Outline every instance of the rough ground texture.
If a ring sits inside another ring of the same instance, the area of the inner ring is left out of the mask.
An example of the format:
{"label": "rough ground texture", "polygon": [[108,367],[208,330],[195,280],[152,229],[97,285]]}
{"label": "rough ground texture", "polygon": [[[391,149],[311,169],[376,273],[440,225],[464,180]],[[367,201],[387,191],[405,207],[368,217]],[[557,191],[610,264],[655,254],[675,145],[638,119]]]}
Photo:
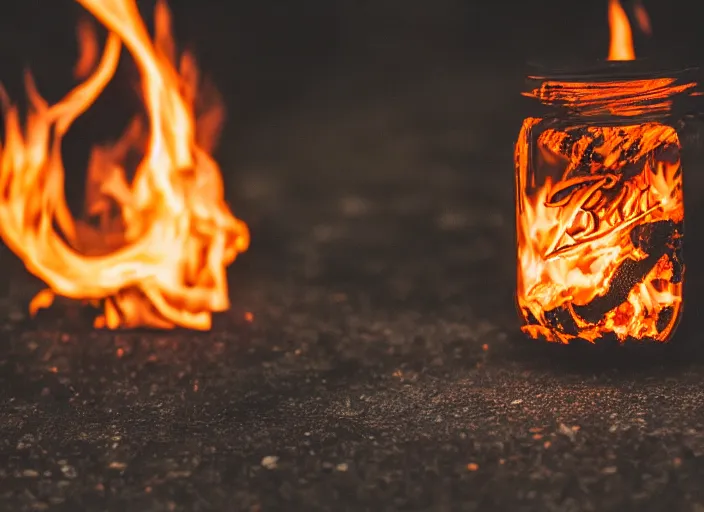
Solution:
{"label": "rough ground texture", "polygon": [[[37,287],[7,249],[1,254],[4,276],[0,353],[0,510],[117,511],[361,511],[704,510],[704,356],[697,350],[656,350],[651,346],[608,350],[560,349],[529,342],[520,337],[512,297],[514,277],[512,141],[521,119],[516,100],[519,84],[490,64],[478,70],[438,53],[416,60],[386,74],[386,58],[343,74],[331,68],[326,78],[272,108],[247,111],[245,98],[230,100],[248,121],[225,135],[220,155],[236,213],[250,223],[253,246],[232,268],[232,311],[217,318],[213,332],[101,332],[93,330],[81,307],[63,304],[33,320],[25,318],[26,302]],[[393,44],[410,46],[415,30]],[[699,341],[697,329],[687,332],[689,341]]]}

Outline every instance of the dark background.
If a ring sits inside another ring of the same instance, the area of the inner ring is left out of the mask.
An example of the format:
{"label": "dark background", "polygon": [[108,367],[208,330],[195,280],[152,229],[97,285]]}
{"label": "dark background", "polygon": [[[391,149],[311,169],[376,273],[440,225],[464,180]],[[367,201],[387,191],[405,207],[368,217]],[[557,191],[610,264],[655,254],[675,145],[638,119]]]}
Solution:
{"label": "dark background", "polygon": [[[552,351],[520,338],[512,299],[514,274],[512,145],[525,109],[519,98],[525,61],[538,58],[585,62],[604,57],[608,50],[607,1],[477,2],[454,0],[332,0],[197,2],[172,2],[178,41],[195,49],[201,65],[224,93],[229,116],[218,154],[233,209],[252,228],[252,247],[232,265],[232,311],[218,317],[212,332],[97,332],[76,305],[61,305],[33,320],[25,318],[27,301],[38,287],[8,250],[1,252],[3,290],[0,305],[0,509],[5,510],[581,510],[702,510],[704,506],[704,382],[699,351],[676,352],[637,347],[615,351]],[[21,72],[30,65],[46,98],[54,101],[70,88],[79,7],[67,1],[32,0],[5,7],[0,25],[0,78],[15,99],[22,101]],[[119,133],[129,107],[136,107],[126,64],[92,112],[80,119],[65,144],[69,197],[78,205],[88,144]],[[697,2],[645,0],[654,28],[653,39],[638,38],[638,54],[701,57],[704,40]],[[698,328],[687,332],[690,347],[698,345]],[[279,457],[274,467],[263,463],[264,457]],[[245,311],[254,312],[253,324],[243,321]],[[153,2],[141,2],[149,19]]]}

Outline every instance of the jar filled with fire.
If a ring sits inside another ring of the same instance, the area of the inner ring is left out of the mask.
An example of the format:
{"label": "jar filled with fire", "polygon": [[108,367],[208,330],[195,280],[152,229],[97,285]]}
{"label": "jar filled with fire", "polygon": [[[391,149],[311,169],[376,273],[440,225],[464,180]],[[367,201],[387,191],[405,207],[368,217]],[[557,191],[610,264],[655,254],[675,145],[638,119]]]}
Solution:
{"label": "jar filled with fire", "polygon": [[[515,148],[518,269],[516,300],[524,323],[522,330],[531,337],[566,344],[575,341],[636,341],[669,342],[682,315],[685,291],[685,268],[683,250],[685,214],[685,183],[700,190],[699,168],[684,172],[691,146],[700,146],[701,118],[697,98],[701,98],[699,69],[683,66],[660,68],[649,59],[636,59],[628,13],[618,0],[608,0],[608,20],[611,36],[607,61],[579,71],[537,72],[529,76],[529,89],[522,94],[533,100],[534,115],[524,119]],[[650,20],[641,2],[631,2],[630,11],[642,33],[650,34]]]}
{"label": "jar filled with fire", "polygon": [[517,303],[524,322],[522,330],[531,337],[565,344],[577,339],[595,342],[604,340],[669,342],[682,313],[685,272],[683,242],[685,213],[683,159],[686,141],[691,139],[686,121],[696,118],[693,99],[700,95],[695,68],[653,73],[644,71],[647,61],[607,62],[595,69],[574,73],[537,74],[529,78],[533,85],[524,95],[536,100],[541,111],[538,116],[524,119],[515,148],[518,268]]}

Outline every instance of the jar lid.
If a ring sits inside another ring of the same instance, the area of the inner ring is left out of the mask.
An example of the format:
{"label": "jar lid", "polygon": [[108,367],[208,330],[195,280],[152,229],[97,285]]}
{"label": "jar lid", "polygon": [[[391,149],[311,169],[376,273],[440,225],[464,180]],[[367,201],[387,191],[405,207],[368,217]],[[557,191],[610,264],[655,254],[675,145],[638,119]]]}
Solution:
{"label": "jar lid", "polygon": [[528,80],[543,80],[581,82],[598,82],[637,79],[660,78],[673,78],[679,80],[698,81],[702,78],[700,68],[690,63],[681,57],[675,58],[655,55],[647,58],[639,58],[629,61],[610,61],[606,60],[582,61],[529,61],[526,68]]}
{"label": "jar lid", "polygon": [[529,63],[528,88],[522,95],[532,99],[537,99],[542,107],[538,114],[546,116],[550,111],[566,119],[580,118],[581,121],[604,124],[617,124],[661,120],[666,118],[703,117],[704,113],[704,77],[699,67],[660,58],[653,57],[628,61],[597,60],[589,62],[572,62],[568,64]]}

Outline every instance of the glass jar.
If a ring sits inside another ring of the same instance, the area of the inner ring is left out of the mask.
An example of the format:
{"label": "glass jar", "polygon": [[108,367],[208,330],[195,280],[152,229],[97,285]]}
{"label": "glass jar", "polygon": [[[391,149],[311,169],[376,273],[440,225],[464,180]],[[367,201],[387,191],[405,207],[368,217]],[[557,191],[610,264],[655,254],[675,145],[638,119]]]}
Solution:
{"label": "glass jar", "polygon": [[577,339],[592,342],[604,340],[669,342],[682,313],[685,268],[682,253],[685,215],[683,179],[683,144],[692,137],[685,128],[699,92],[693,68],[661,73],[644,72],[643,62],[601,63],[599,68],[575,73],[560,72],[529,76],[530,88],[523,95],[532,98],[537,116],[525,118],[515,146],[518,271],[516,300],[524,323],[522,330],[531,337],[565,344]]}

